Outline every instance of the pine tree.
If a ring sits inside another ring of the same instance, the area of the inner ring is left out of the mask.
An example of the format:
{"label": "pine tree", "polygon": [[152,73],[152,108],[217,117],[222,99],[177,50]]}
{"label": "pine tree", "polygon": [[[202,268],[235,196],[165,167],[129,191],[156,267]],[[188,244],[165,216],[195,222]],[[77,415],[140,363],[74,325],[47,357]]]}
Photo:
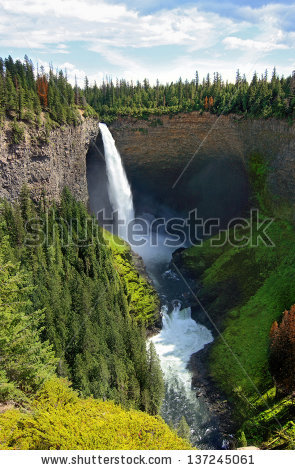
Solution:
{"label": "pine tree", "polygon": [[15,87],[10,74],[9,72],[6,72],[5,82],[5,86],[6,106],[6,111],[17,111],[18,106],[17,101],[17,95]]}
{"label": "pine tree", "polygon": [[154,345],[151,341],[149,344],[148,353],[147,381],[148,397],[149,402],[147,410],[151,414],[157,414],[158,412],[164,396],[164,385],[163,374],[160,367],[159,357],[158,356]]}
{"label": "pine tree", "polygon": [[197,90],[199,86],[199,75],[198,71],[196,71],[195,76],[195,86]]}
{"label": "pine tree", "polygon": [[[36,391],[39,386],[54,373],[56,362],[51,347],[46,343],[41,343],[39,336],[40,334],[40,324],[43,318],[43,312],[35,312],[29,315],[26,311],[29,304],[29,296],[32,289],[25,275],[20,271],[19,266],[9,262],[4,262],[3,250],[7,249],[3,241],[0,253],[0,346],[1,355],[0,362],[1,369],[5,374],[7,382],[11,383],[19,397],[19,392],[24,392],[28,393]],[[0,394],[4,394],[0,385]]]}
{"label": "pine tree", "polygon": [[177,435],[182,438],[188,441],[189,442],[191,437],[190,428],[184,416],[182,416],[176,428]]}
{"label": "pine tree", "polygon": [[36,86],[37,84],[37,92],[41,103],[43,107],[43,108],[47,108],[48,104],[48,82],[47,78],[45,74],[41,74],[43,75],[38,76]]}

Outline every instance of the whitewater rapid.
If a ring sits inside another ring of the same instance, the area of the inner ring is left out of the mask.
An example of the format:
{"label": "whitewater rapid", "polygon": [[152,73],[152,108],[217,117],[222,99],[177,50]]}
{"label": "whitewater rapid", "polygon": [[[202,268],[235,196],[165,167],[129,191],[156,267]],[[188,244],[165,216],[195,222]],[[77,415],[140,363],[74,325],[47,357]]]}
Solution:
{"label": "whitewater rapid", "polygon": [[191,317],[191,307],[181,309],[179,301],[174,301],[170,314],[167,304],[162,309],[163,321],[163,325],[162,329],[158,335],[154,336],[151,340],[154,344],[160,360],[165,382],[165,396],[161,410],[161,414],[165,421],[176,426],[183,415],[190,427],[191,433],[191,440],[193,444],[198,445],[203,439],[205,434],[212,431],[209,424],[210,418],[206,403],[201,399],[197,399],[196,392],[191,386],[192,378],[191,372],[187,368],[191,355],[200,350],[207,344],[214,340],[210,331],[204,326],[195,322]]}
{"label": "whitewater rapid", "polygon": [[195,322],[191,317],[191,307],[181,309],[180,302],[175,299],[173,311],[169,315],[167,304],[162,308],[163,324],[161,332],[152,338],[159,356],[162,358],[161,362],[163,371],[167,380],[169,388],[175,382],[176,376],[181,380],[186,390],[191,391],[191,375],[186,366],[192,354],[200,350],[207,344],[214,340],[210,331],[204,326]]}

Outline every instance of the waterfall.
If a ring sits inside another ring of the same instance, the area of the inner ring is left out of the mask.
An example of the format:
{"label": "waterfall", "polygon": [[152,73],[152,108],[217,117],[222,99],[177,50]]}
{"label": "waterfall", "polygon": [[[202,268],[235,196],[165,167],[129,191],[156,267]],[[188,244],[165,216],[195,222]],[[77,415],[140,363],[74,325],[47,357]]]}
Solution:
{"label": "waterfall", "polygon": [[[213,340],[211,332],[204,326],[193,320],[191,316],[191,307],[181,309],[181,300],[173,300],[172,305],[172,310],[169,314],[168,304],[176,294],[182,299],[183,287],[177,275],[168,267],[174,248],[165,246],[165,234],[158,235],[158,244],[153,246],[150,242],[150,231],[146,236],[147,243],[143,246],[132,247],[144,260],[147,270],[157,289],[165,301],[162,311],[163,326],[161,331],[149,340],[154,343],[163,370],[165,386],[165,396],[161,409],[161,414],[165,421],[176,426],[179,422],[182,416],[184,416],[190,428],[192,444],[197,446],[211,444],[215,438],[216,428],[210,411],[205,400],[200,396],[196,398],[196,391],[192,389],[192,375],[187,366],[191,356]],[[134,219],[134,210],[131,189],[126,176],[119,153],[116,147],[115,142],[106,124],[100,123],[99,127],[102,135],[108,182],[108,194],[113,210],[118,212],[119,219],[124,220],[125,226],[118,230],[120,236],[127,240],[126,225]],[[150,215],[147,219],[147,226],[154,216]]]}
{"label": "waterfall", "polygon": [[108,184],[108,192],[113,211],[118,211],[118,218],[124,221],[124,226],[119,226],[119,235],[126,240],[127,236],[127,224],[134,219],[134,209],[131,189],[122,163],[121,157],[116,147],[115,142],[106,124],[102,123],[99,123],[99,127],[102,135],[106,165]]}

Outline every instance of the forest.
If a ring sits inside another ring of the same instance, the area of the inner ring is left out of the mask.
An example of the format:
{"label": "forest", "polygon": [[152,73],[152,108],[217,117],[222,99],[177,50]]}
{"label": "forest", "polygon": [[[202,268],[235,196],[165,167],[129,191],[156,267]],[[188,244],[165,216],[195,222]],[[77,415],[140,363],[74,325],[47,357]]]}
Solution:
{"label": "forest", "polygon": [[[190,448],[188,441],[184,441],[159,418],[151,418],[158,414],[164,391],[162,371],[153,344],[147,341],[148,328],[158,322],[159,310],[158,299],[153,287],[137,273],[133,265],[129,246],[120,244],[119,252],[114,252],[110,239],[89,215],[85,206],[75,201],[69,190],[65,188],[60,203],[48,202],[45,196],[37,203],[32,201],[28,189],[24,187],[17,202],[12,204],[2,199],[0,208],[0,403],[6,403],[9,411],[0,415],[0,449],[15,448],[47,449],[52,448],[106,448],[166,448]],[[121,429],[115,433],[112,429],[117,426],[119,416]],[[77,432],[67,431],[68,426],[72,429],[78,428]]]}
{"label": "forest", "polygon": [[[113,253],[105,241],[101,229],[95,221],[94,232],[85,229],[89,219],[85,206],[75,201],[68,190],[64,190],[60,205],[47,205],[45,197],[36,208],[25,187],[20,196],[19,204],[12,205],[6,201],[1,202],[0,222],[2,299],[1,332],[3,343],[1,361],[5,374],[0,389],[0,396],[4,399],[7,391],[9,399],[15,393],[20,399],[28,393],[35,392],[45,376],[55,371],[60,376],[69,378],[74,387],[86,395],[107,399],[156,414],[161,401],[163,382],[153,345],[146,352],[146,327],[155,322],[158,312],[152,301],[156,294],[146,281],[138,278],[133,281],[141,297],[147,296],[154,310],[150,312],[139,302],[136,319],[132,312],[132,293],[124,276],[120,276]],[[35,238],[36,230],[47,233],[46,240]],[[33,326],[32,332],[27,336],[19,337],[19,332]],[[30,235],[30,220],[35,231]],[[10,307],[6,310],[7,302]]]}
{"label": "forest", "polygon": [[43,125],[50,128],[58,125],[69,124],[78,125],[81,120],[81,109],[84,117],[92,116],[108,123],[120,116],[130,116],[147,119],[151,115],[173,114],[192,111],[209,112],[217,115],[233,113],[251,118],[273,118],[288,119],[291,123],[295,116],[295,70],[287,77],[278,76],[275,67],[271,73],[267,71],[260,77],[255,71],[250,82],[237,70],[235,83],[224,82],[219,72],[201,79],[197,71],[190,81],[180,79],[176,82],[162,84],[158,82],[152,86],[146,78],[142,83],[116,79],[107,78],[100,84],[90,84],[86,76],[83,88],[76,84],[72,86],[68,80],[66,70],[54,72],[52,66],[47,74],[43,67],[37,68],[26,55],[23,62],[19,60],[14,61],[10,56],[4,59],[0,58],[0,122],[7,116],[16,121],[24,121],[39,126]]}

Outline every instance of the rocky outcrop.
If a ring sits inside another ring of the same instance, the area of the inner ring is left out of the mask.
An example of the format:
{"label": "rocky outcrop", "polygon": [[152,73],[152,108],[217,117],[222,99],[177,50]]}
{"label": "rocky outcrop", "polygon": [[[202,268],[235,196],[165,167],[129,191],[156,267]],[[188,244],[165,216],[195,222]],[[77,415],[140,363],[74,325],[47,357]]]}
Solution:
{"label": "rocky outcrop", "polygon": [[32,191],[33,196],[37,201],[44,188],[49,199],[59,199],[62,189],[66,186],[70,187],[72,192],[77,199],[84,202],[88,202],[88,195],[86,175],[86,155],[91,142],[96,139],[98,132],[98,121],[93,119],[86,119],[77,127],[65,126],[53,130],[45,137],[41,130],[38,131],[22,124],[25,131],[23,140],[17,145],[11,143],[11,124],[7,121],[0,134],[0,196],[12,200],[16,198],[25,183]]}
{"label": "rocky outcrop", "polygon": [[192,374],[192,387],[196,392],[197,397],[203,397],[212,413],[217,416],[219,429],[224,438],[230,441],[232,436],[237,430],[237,426],[233,419],[232,406],[224,394],[220,391],[210,375],[209,358],[210,351],[214,343],[206,344],[203,349],[192,355],[189,360],[188,367]]}
{"label": "rocky outcrop", "polygon": [[261,120],[246,119],[234,115],[218,117],[209,113],[190,112],[171,116],[154,117],[147,120],[137,120],[129,118],[119,119],[112,123],[111,130],[125,163],[126,169],[136,192],[155,194],[158,201],[169,202],[177,199],[180,206],[191,206],[211,198],[218,210],[218,201],[222,201],[224,207],[231,207],[237,204],[237,212],[247,201],[247,158],[254,152],[260,152],[270,164],[269,185],[273,193],[295,204],[295,125],[290,126],[287,121],[280,121],[275,119]]}

